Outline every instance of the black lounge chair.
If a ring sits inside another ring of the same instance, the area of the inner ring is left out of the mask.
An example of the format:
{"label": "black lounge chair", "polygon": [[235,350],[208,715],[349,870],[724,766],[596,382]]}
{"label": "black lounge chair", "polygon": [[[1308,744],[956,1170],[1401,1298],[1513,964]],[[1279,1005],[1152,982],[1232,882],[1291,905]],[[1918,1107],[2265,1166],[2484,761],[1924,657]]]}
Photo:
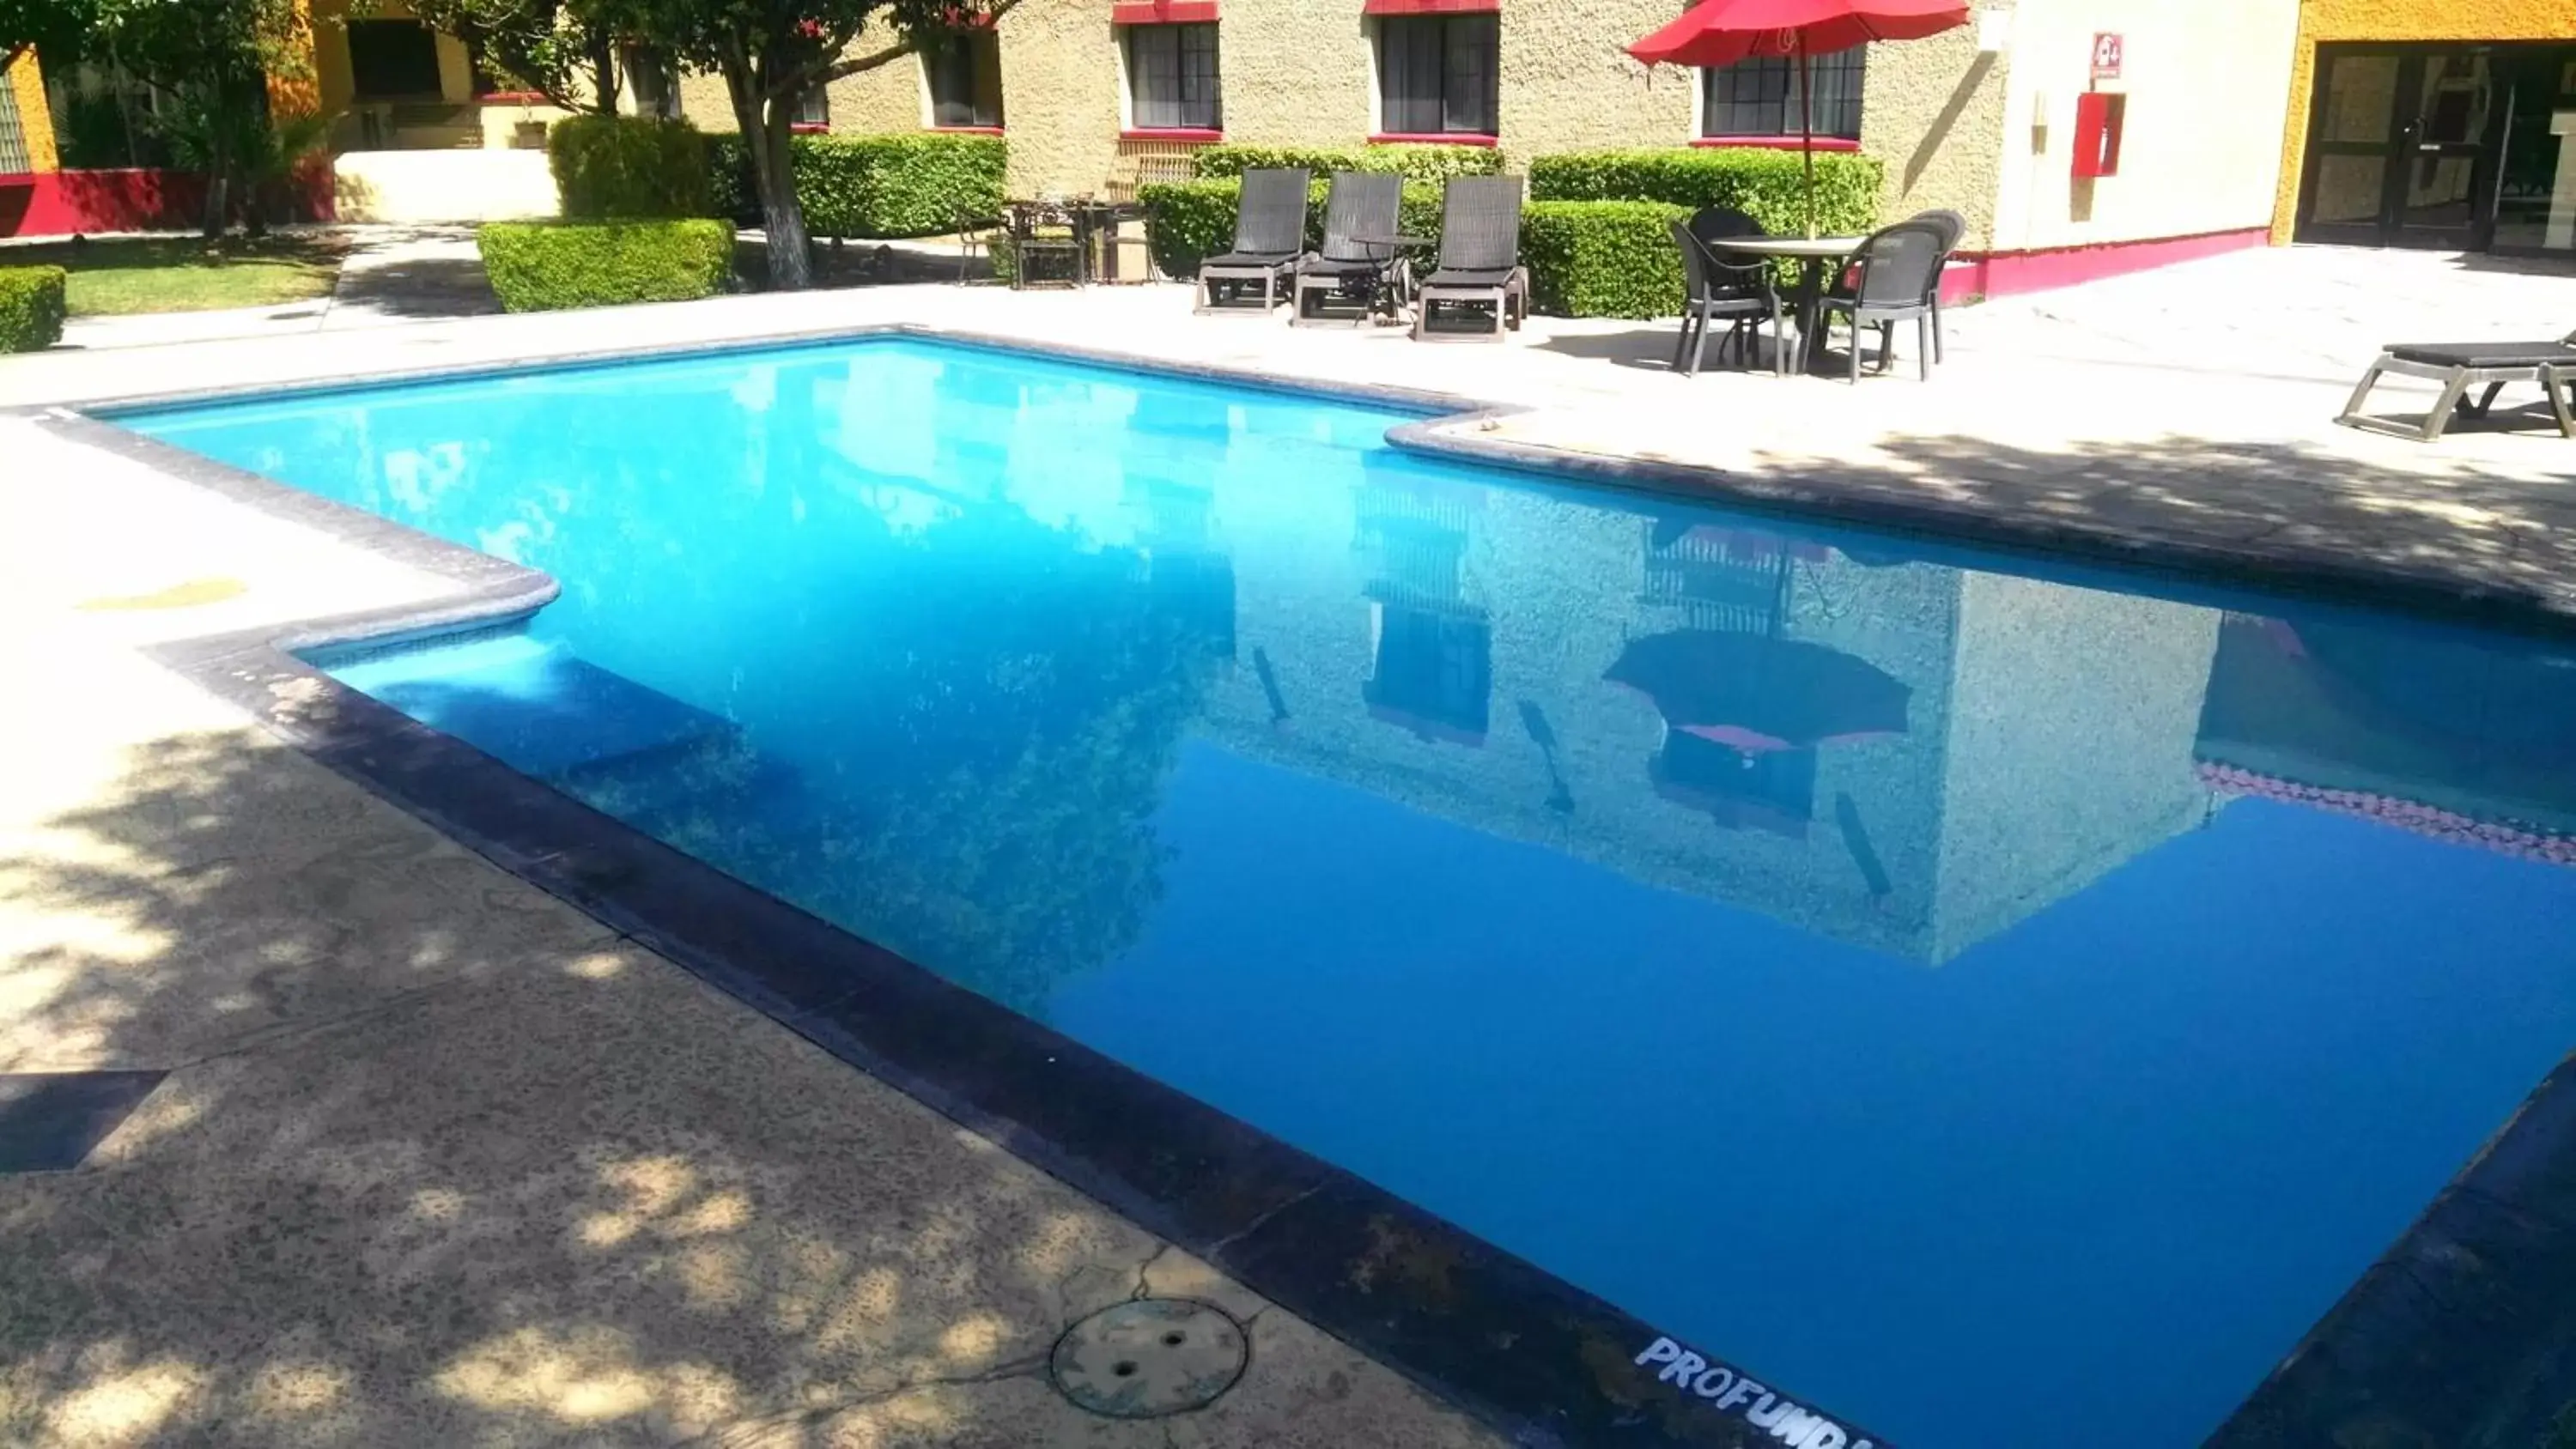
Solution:
{"label": "black lounge chair", "polygon": [[[1518,175],[1451,178],[1444,191],[1442,231],[1437,268],[1417,286],[1415,340],[1501,340],[1506,328],[1517,328],[1527,314],[1529,277],[1517,257],[1523,181]],[[1489,330],[1443,333],[1432,330],[1435,307],[1463,305],[1490,306],[1495,321]]]}
{"label": "black lounge chair", "polygon": [[1673,370],[1694,376],[1705,362],[1711,321],[1728,320],[1728,341],[1737,343],[1741,360],[1750,367],[1761,322],[1767,316],[1773,328],[1775,373],[1785,378],[1789,348],[1783,320],[1784,314],[1771,263],[1766,259],[1724,260],[1712,253],[1694,229],[1698,219],[1673,222],[1672,232],[1682,256],[1686,294],[1682,325],[1673,360]]}
{"label": "black lounge chair", "polygon": [[[2347,426],[2411,437],[2427,442],[2437,441],[2457,415],[2483,419],[2508,383],[2535,383],[2546,393],[2562,436],[2576,438],[2576,409],[2571,409],[2571,394],[2576,394],[2576,332],[2560,340],[2453,344],[2401,344],[2388,347],[2365,373],[2337,421]],[[2390,372],[2440,381],[2444,388],[2420,425],[2412,427],[2363,414],[2362,409],[2381,376]],[[2473,386],[2484,388],[2475,402],[2466,395]]]}
{"label": "black lounge chair", "polygon": [[1884,373],[1892,366],[1894,327],[1898,321],[1914,320],[1918,336],[1918,367],[1920,379],[1929,380],[1933,360],[1930,324],[1932,305],[1945,252],[1944,228],[1918,219],[1898,223],[1869,236],[1852,258],[1858,275],[1852,288],[1819,299],[1819,338],[1830,332],[1832,313],[1846,313],[1852,330],[1849,382],[1859,382],[1863,329],[1874,326],[1880,330],[1879,372]]}
{"label": "black lounge chair", "polygon": [[[1295,263],[1304,253],[1310,172],[1301,168],[1252,170],[1242,176],[1233,249],[1204,260],[1199,269],[1197,313],[1250,310],[1241,300],[1253,283],[1259,283],[1259,314],[1265,315],[1286,296],[1285,284]],[[1220,304],[1220,293],[1232,300]]]}
{"label": "black lounge chair", "polygon": [[[1379,288],[1392,284],[1391,272],[1396,263],[1390,243],[1362,243],[1354,238],[1390,238],[1398,233],[1403,177],[1392,173],[1339,172],[1333,175],[1325,213],[1323,242],[1319,252],[1302,258],[1295,266],[1292,326],[1328,322],[1357,325],[1366,321]],[[1338,297],[1356,303],[1356,311],[1346,316],[1329,316],[1325,310]]]}

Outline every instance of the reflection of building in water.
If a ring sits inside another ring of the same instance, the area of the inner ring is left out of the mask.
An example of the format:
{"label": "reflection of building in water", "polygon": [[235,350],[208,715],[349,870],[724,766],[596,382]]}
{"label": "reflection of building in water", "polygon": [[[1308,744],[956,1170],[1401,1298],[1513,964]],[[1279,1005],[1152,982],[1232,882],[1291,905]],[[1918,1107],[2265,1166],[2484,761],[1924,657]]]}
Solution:
{"label": "reflection of building in water", "polygon": [[2576,860],[2576,657],[2525,641],[2406,628],[2384,619],[2363,623],[2323,613],[2282,619],[2230,615],[2222,627],[2196,751],[2204,775],[2217,790],[2365,817],[2430,836],[2563,863]]}
{"label": "reflection of building in water", "polygon": [[1357,500],[1357,547],[1365,567],[1372,668],[1360,691],[1372,717],[1408,729],[1423,739],[1480,745],[1487,735],[1492,677],[1492,634],[1488,612],[1474,597],[1465,561],[1471,522],[1487,491],[1480,487],[1425,476],[1362,489]]}
{"label": "reflection of building in water", "polygon": [[[2206,814],[2191,754],[2218,618],[2187,606],[1872,557],[1717,524],[1717,514],[1528,489],[1482,486],[1403,454],[1365,454],[1338,525],[1314,502],[1226,494],[1218,500],[1236,551],[1240,634],[1267,667],[1224,680],[1211,697],[1212,730],[1226,746],[1303,772],[1331,776],[1491,833],[1545,843],[1644,881],[1745,906],[1836,938],[1930,963],[1945,960],[2079,888]],[[1805,699],[1805,721],[1669,719],[1651,694],[1603,678],[1638,640],[1716,634],[1777,643],[1769,669],[1801,648],[1885,677],[1900,704],[1902,730],[1837,724],[1839,691]]]}
{"label": "reflection of building in water", "polygon": [[1203,641],[1210,656],[1229,661],[1236,657],[1234,565],[1214,527],[1214,493],[1204,486],[1130,474],[1126,489],[1134,537],[1144,553],[1147,591],[1163,611],[1179,619]]}

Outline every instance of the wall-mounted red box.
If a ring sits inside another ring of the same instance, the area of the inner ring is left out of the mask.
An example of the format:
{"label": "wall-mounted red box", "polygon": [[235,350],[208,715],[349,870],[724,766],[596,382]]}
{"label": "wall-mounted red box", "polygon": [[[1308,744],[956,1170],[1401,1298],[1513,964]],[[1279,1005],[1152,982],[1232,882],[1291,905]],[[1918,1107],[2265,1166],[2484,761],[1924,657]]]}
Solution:
{"label": "wall-mounted red box", "polygon": [[2096,91],[2078,94],[2074,139],[2073,176],[2080,178],[2115,176],[2118,172],[2125,117],[2126,94]]}

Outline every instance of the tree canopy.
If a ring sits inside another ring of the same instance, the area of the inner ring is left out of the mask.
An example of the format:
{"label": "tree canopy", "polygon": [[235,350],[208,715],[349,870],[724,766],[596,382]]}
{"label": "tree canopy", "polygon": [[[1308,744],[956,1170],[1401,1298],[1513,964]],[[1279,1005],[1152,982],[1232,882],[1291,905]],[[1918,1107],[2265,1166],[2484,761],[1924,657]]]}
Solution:
{"label": "tree canopy", "polygon": [[[791,288],[806,286],[811,276],[805,220],[794,190],[789,142],[799,99],[813,90],[845,77],[882,66],[962,31],[989,25],[1016,6],[1019,0],[573,0],[578,4],[612,8],[627,29],[665,55],[724,77],[737,126],[743,134],[762,208],[772,286]],[[854,54],[854,48],[871,28],[892,40]]]}
{"label": "tree canopy", "polygon": [[617,5],[579,0],[411,0],[409,10],[421,22],[475,44],[483,60],[520,84],[545,96],[550,103],[570,111],[614,115],[621,90],[618,63],[623,33]]}
{"label": "tree canopy", "polygon": [[4,70],[24,53],[33,48],[64,59],[76,59],[97,25],[97,0],[0,0],[0,70]]}

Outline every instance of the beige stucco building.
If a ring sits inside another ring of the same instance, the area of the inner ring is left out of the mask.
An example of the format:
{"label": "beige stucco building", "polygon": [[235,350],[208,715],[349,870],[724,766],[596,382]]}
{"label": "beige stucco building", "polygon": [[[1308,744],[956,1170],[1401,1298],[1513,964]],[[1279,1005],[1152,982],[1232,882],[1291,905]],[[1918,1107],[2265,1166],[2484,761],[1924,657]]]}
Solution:
{"label": "beige stucco building", "polygon": [[[1009,138],[1012,188],[1021,194],[1112,192],[1185,166],[1187,152],[1210,142],[1344,147],[1383,137],[1496,146],[1514,169],[1543,153],[1607,147],[1796,145],[1798,109],[1784,71],[1712,80],[1701,71],[1641,66],[1625,48],[1674,17],[1671,0],[1026,0],[969,43],[993,103],[970,116]],[[2274,213],[2299,0],[1982,0],[1967,25],[1927,40],[1885,44],[1819,66],[1819,144],[1869,153],[1885,164],[1887,214],[1949,206],[1970,219],[1969,251],[1989,256],[2000,290],[2012,271],[2067,252],[2147,244],[2141,264],[2182,248],[2260,241]],[[936,130],[968,67],[909,57],[834,85],[816,115],[834,131]],[[2079,96],[2119,95],[2125,113],[2115,175],[2076,177]],[[1173,74],[1147,46],[1168,29],[1194,29],[1212,56],[1213,96],[1175,110],[1166,104]],[[686,113],[710,130],[733,126],[719,86],[704,78],[684,88]],[[1447,55],[1440,82],[1406,60],[1426,46]],[[2097,39],[2115,35],[2116,67],[2096,67]]]}

